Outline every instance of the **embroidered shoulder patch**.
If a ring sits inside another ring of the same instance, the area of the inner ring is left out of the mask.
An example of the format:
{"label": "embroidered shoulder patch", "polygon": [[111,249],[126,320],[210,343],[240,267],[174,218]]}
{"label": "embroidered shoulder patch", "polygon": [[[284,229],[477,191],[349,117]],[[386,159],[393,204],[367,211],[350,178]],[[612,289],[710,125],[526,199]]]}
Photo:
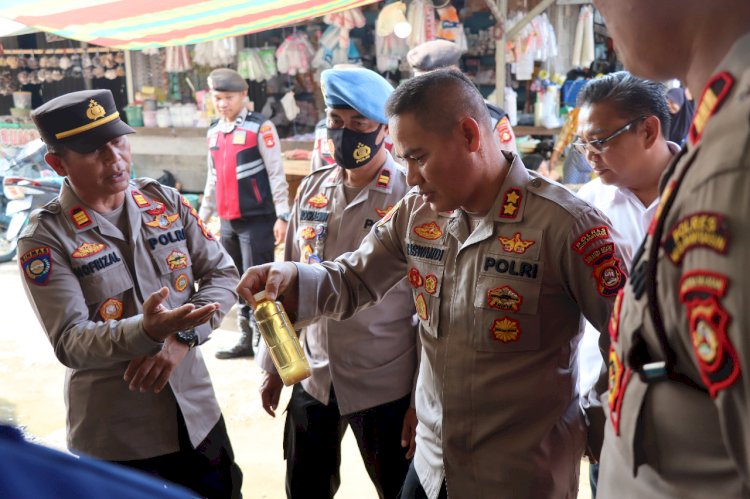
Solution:
{"label": "embroidered shoulder patch", "polygon": [[46,285],[51,274],[52,268],[51,248],[47,246],[43,246],[29,250],[19,258],[19,263],[27,279],[37,285]]}
{"label": "embroidered shoulder patch", "polygon": [[672,264],[679,265],[687,252],[691,249],[699,247],[710,249],[720,254],[726,254],[728,248],[730,236],[728,225],[722,214],[711,212],[697,212],[689,215],[681,219],[669,230],[663,243],[663,247]]}
{"label": "embroidered shoulder patch", "polygon": [[132,196],[136,204],[139,208],[144,208],[149,206],[152,204],[137,190],[133,189],[132,192]]}
{"label": "embroidered shoulder patch", "polygon": [[596,226],[580,235],[572,245],[573,249],[580,254],[582,254],[587,246],[594,241],[601,239],[610,237],[608,226]]}
{"label": "embroidered shoulder patch", "polygon": [[390,170],[386,169],[382,169],[376,183],[376,187],[383,189],[387,188],[390,184],[391,174]]}
{"label": "embroidered shoulder patch", "polygon": [[721,298],[725,295],[729,282],[726,276],[707,270],[692,270],[683,275],[679,284],[679,300],[685,305],[691,342],[698,364],[702,381],[708,389],[710,396],[715,398],[720,391],[733,385],[742,373],[739,358],[727,332],[731,318],[721,303]]}
{"label": "embroidered shoulder patch", "polygon": [[605,297],[611,297],[616,295],[620,289],[622,289],[626,281],[626,276],[622,270],[620,265],[620,261],[617,257],[610,255],[610,257],[602,261],[594,267],[592,274],[595,278],[599,294]]}

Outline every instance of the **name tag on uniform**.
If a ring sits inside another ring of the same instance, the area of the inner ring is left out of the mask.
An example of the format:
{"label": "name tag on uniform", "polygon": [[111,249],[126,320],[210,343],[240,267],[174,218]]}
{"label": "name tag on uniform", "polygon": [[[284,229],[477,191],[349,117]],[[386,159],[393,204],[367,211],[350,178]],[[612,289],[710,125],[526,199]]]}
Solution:
{"label": "name tag on uniform", "polygon": [[246,142],[246,131],[242,131],[238,130],[233,133],[233,139],[232,141],[233,145],[244,145]]}
{"label": "name tag on uniform", "polygon": [[217,147],[218,139],[218,134],[212,134],[209,140],[209,147],[211,148],[215,148]]}

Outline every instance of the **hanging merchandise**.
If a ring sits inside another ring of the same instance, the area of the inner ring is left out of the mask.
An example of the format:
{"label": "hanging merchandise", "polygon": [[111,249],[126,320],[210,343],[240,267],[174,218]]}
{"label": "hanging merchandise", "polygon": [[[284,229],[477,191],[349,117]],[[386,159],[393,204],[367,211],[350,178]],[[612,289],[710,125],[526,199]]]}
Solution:
{"label": "hanging merchandise", "polygon": [[364,16],[359,8],[354,8],[345,11],[326,15],[323,19],[326,24],[340,28],[339,35],[339,45],[342,47],[349,48],[349,33],[351,29],[364,27],[366,21]]}
{"label": "hanging merchandise", "polygon": [[408,39],[408,44],[411,49],[425,42],[436,38],[435,10],[431,2],[427,0],[413,0],[410,4],[407,11],[407,21],[412,27],[411,33]]}
{"label": "hanging merchandise", "polygon": [[284,112],[284,113],[289,121],[294,121],[300,111],[300,109],[295,101],[295,97],[294,92],[290,90],[281,98],[281,102]]}
{"label": "hanging merchandise", "polygon": [[275,52],[278,66],[278,71],[283,74],[293,75],[305,73],[310,71],[310,65],[312,58],[315,54],[315,50],[310,43],[305,33],[294,33],[285,39]]}
{"label": "hanging merchandise", "polygon": [[243,78],[258,82],[267,81],[271,79],[278,74],[274,53],[274,49],[270,47],[262,48],[246,48],[241,50],[238,55],[237,71]]}
{"label": "hanging merchandise", "polygon": [[178,73],[188,71],[192,68],[190,57],[186,46],[173,46],[166,48],[166,56],[165,71],[168,73]]}
{"label": "hanging merchandise", "polygon": [[356,8],[343,12],[324,16],[324,23],[330,24],[319,39],[319,48],[312,61],[312,66],[319,69],[330,68],[337,64],[361,64],[361,56],[355,44],[350,42],[349,33],[351,29],[364,27],[365,19],[360,9]]}
{"label": "hanging merchandise", "polygon": [[232,37],[223,39],[200,43],[195,45],[194,60],[196,64],[211,67],[224,67],[234,63],[238,51],[236,38]]}
{"label": "hanging merchandise", "polygon": [[572,66],[577,67],[588,68],[595,59],[595,50],[593,26],[593,7],[589,6],[582,6],[580,12],[575,34],[574,46],[572,56]]}
{"label": "hanging merchandise", "polygon": [[447,40],[456,43],[463,53],[468,49],[468,46],[462,23],[460,22],[456,8],[449,4],[448,5],[437,9],[439,19],[436,36],[441,39]]}
{"label": "hanging merchandise", "polygon": [[[520,81],[531,80],[535,60],[545,61],[557,55],[557,45],[555,31],[545,13],[536,17],[519,31],[516,37],[507,41],[506,46],[506,60],[512,62],[511,71],[516,74],[516,79]],[[523,12],[518,12],[508,18],[508,25],[517,24],[524,16]]]}

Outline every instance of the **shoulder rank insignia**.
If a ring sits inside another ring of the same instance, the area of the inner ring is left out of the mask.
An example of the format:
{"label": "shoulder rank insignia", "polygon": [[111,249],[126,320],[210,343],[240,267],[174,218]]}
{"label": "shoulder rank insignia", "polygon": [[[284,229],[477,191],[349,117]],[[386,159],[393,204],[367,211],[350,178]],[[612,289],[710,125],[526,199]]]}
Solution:
{"label": "shoulder rank insignia", "polygon": [[501,211],[498,215],[502,218],[515,218],[519,209],[522,196],[520,189],[515,187],[508,190],[504,195]]}
{"label": "shoulder rank insignia", "polygon": [[320,193],[308,199],[308,204],[314,208],[322,208],[328,205],[328,198],[322,193]]}
{"label": "shoulder rank insignia", "polygon": [[519,341],[518,340],[521,334],[521,328],[518,320],[505,316],[505,317],[494,320],[490,328],[490,332],[495,340],[504,343]]}
{"label": "shoulder rank insignia", "polygon": [[501,244],[502,249],[506,252],[521,254],[525,253],[527,249],[536,242],[532,240],[522,240],[520,232],[516,232],[512,238],[506,238],[501,236],[497,238]]}
{"label": "shoulder rank insignia", "polygon": [[86,242],[77,247],[71,255],[74,258],[85,258],[96,254],[100,252],[107,247],[106,245],[101,243],[90,243]]}
{"label": "shoulder rank insignia", "polygon": [[51,248],[46,246],[41,246],[30,250],[20,257],[19,262],[27,279],[38,285],[45,285],[49,279],[52,269],[52,265]]}
{"label": "shoulder rank insignia", "polygon": [[722,214],[710,212],[701,212],[691,214],[677,221],[667,234],[662,247],[671,261],[676,265],[680,264],[688,250],[699,247],[707,248],[721,254],[726,254],[729,242],[729,231],[726,220]]}
{"label": "shoulder rank insignia", "polygon": [[70,215],[73,222],[77,229],[81,229],[86,227],[92,224],[92,219],[84,208],[80,206],[74,206],[70,211]]}
{"label": "shoulder rank insignia", "polygon": [[679,300],[685,305],[692,346],[699,365],[701,378],[708,390],[711,397],[716,397],[718,392],[732,385],[741,376],[741,367],[737,353],[728,335],[727,331],[731,318],[721,303],[721,298],[725,295],[728,285],[728,280],[726,276],[707,270],[693,270],[682,275],[679,285]]}
{"label": "shoulder rank insignia", "polygon": [[155,216],[153,221],[144,222],[146,223],[144,224],[150,227],[157,228],[165,230],[169,228],[179,217],[179,213],[171,214],[166,214],[162,213]]}
{"label": "shoulder rank insignia", "polygon": [[523,302],[523,297],[510,286],[504,286],[495,288],[489,290],[487,294],[488,299],[487,303],[490,308],[518,312]]}
{"label": "shoulder rank insignia", "polygon": [[99,311],[101,318],[106,321],[109,320],[118,320],[122,317],[123,313],[123,302],[114,298],[109,298],[100,306]]}
{"label": "shoulder rank insignia", "polygon": [[700,139],[705,127],[712,115],[716,113],[727,96],[734,83],[734,78],[728,72],[720,72],[711,78],[704,89],[699,102],[697,106],[691,126],[689,130],[689,140],[694,146]]}
{"label": "shoulder rank insignia", "polygon": [[137,190],[133,189],[132,192],[132,196],[136,204],[139,208],[143,208],[148,207],[152,204]]}
{"label": "shoulder rank insignia", "polygon": [[579,236],[571,247],[580,254],[582,254],[587,246],[594,241],[601,239],[610,237],[608,226],[598,226],[592,228]]}
{"label": "shoulder rank insignia", "polygon": [[434,222],[427,223],[417,226],[413,227],[413,232],[423,239],[432,240],[436,240],[442,236],[442,232],[439,226]]}
{"label": "shoulder rank insignia", "polygon": [[382,169],[379,175],[377,180],[376,187],[384,189],[388,187],[390,183],[391,174],[390,170],[386,169]]}

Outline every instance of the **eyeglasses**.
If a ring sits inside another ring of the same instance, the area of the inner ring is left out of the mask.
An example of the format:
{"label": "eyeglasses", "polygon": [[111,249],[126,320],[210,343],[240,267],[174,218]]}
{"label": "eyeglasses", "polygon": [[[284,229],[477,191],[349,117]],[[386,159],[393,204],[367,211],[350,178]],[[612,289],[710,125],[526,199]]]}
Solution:
{"label": "eyeglasses", "polygon": [[609,147],[605,145],[620,135],[630,130],[637,122],[646,118],[648,116],[641,116],[629,122],[605,138],[588,141],[584,141],[579,138],[579,139],[572,143],[572,146],[576,148],[577,151],[583,155],[586,155],[588,151],[597,154],[603,154]]}

